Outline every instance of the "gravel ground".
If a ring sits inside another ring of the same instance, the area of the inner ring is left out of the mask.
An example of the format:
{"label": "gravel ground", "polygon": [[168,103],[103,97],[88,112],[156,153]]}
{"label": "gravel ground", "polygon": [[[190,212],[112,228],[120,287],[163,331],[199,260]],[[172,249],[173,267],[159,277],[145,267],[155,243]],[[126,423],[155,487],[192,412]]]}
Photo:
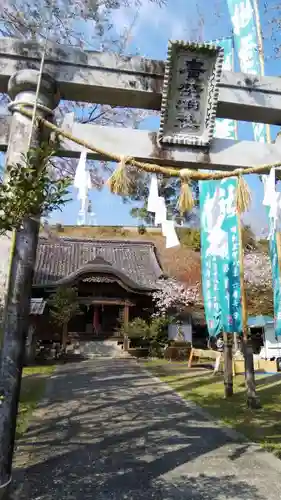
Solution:
{"label": "gravel ground", "polygon": [[29,430],[19,444],[16,453],[14,467],[14,500],[107,500],[111,499],[146,500],[275,500],[280,498],[281,474],[281,461],[233,434],[227,433],[192,403],[186,403],[171,390],[152,377],[133,361],[122,359],[98,359],[60,366],[51,379],[48,391],[48,398],[37,411]]}

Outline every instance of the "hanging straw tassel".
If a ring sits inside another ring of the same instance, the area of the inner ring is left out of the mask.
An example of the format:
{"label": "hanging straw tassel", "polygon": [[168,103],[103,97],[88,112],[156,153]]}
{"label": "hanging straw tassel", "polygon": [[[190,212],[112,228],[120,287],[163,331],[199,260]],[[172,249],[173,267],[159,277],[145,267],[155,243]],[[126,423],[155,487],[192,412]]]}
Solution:
{"label": "hanging straw tassel", "polygon": [[192,210],[194,206],[194,202],[193,197],[192,190],[190,186],[189,181],[187,178],[183,178],[182,177],[180,194],[177,207],[181,215],[182,215],[187,212]]}
{"label": "hanging straw tassel", "polygon": [[239,176],[238,174],[237,185],[236,204],[238,212],[242,213],[246,211],[250,208],[251,200],[251,193],[249,187],[242,174],[240,174]]}
{"label": "hanging straw tassel", "polygon": [[131,180],[128,175],[127,170],[127,163],[130,161],[131,157],[123,157],[118,164],[118,166],[106,183],[112,193],[119,194],[128,195],[130,192],[131,184]]}

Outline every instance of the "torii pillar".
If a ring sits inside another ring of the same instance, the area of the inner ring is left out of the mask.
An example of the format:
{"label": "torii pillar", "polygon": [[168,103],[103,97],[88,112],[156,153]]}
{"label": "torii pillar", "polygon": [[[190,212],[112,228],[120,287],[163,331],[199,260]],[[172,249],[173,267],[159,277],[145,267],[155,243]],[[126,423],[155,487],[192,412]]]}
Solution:
{"label": "torii pillar", "polygon": [[[34,268],[40,223],[40,213],[37,218],[27,218],[23,220],[21,229],[15,232],[14,241],[11,252],[11,262],[8,280],[7,295],[3,329],[3,341],[1,355],[0,380],[0,499],[8,499],[10,489],[16,422],[26,338],[29,320],[29,312]],[[6,159],[6,164],[23,163],[22,153],[28,152],[31,125],[31,120],[17,111],[17,106],[23,103],[32,109],[36,99],[36,91],[39,71],[31,69],[17,71],[10,79],[8,86],[8,93],[13,102],[10,135]],[[46,118],[51,119],[53,109],[58,105],[59,99],[56,83],[49,75],[43,73],[37,103],[37,114]],[[35,123],[30,147],[35,148],[49,139],[49,131]]]}

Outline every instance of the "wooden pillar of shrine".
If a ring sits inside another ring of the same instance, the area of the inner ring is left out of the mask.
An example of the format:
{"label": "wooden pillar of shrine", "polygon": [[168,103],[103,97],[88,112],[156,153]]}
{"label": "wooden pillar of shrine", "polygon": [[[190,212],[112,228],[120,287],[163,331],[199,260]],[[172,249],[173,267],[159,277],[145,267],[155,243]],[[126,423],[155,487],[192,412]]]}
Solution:
{"label": "wooden pillar of shrine", "polygon": [[223,332],[224,348],[224,392],[225,398],[233,397],[233,351],[232,353],[233,347],[233,335]]}
{"label": "wooden pillar of shrine", "polygon": [[[123,322],[125,329],[128,325],[129,321],[129,304],[126,302],[125,301],[123,312]],[[129,339],[127,335],[124,335],[124,342],[123,347],[124,345],[124,350],[126,351],[129,349],[130,345],[129,346],[130,342]]]}

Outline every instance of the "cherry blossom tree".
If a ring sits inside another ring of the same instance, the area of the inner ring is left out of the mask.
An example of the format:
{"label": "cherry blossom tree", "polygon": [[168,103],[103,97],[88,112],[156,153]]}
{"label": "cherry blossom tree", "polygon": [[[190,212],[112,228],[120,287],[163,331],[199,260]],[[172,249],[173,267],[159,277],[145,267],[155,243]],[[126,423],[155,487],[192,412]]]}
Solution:
{"label": "cherry blossom tree", "polygon": [[271,264],[269,255],[263,252],[248,252],[244,258],[244,277],[247,300],[247,304],[248,312],[253,315],[273,315],[273,290],[272,281]]}
{"label": "cherry blossom tree", "polygon": [[272,281],[271,264],[269,255],[265,253],[259,252],[251,252],[245,254],[244,261],[244,279],[246,283],[254,289],[259,290],[264,289],[268,289],[272,288]]}
{"label": "cherry blossom tree", "polygon": [[[265,314],[271,313],[273,308],[273,295],[272,284],[271,263],[268,254],[261,252],[247,252],[244,258],[244,278],[247,294],[247,301],[250,313]],[[202,299],[200,283],[191,284],[187,284],[172,278],[158,281],[158,290],[153,293],[153,298],[156,309],[156,315],[165,315],[176,312],[180,312],[189,307],[197,306],[202,307]]]}
{"label": "cherry blossom tree", "polygon": [[[37,2],[21,0],[2,0],[0,15],[0,37],[13,37],[27,41],[43,42],[47,37],[50,42],[69,45],[86,50],[93,50],[113,52],[120,56],[130,54],[130,43],[133,37],[133,32],[143,3],[160,8],[165,6],[167,0],[38,0]],[[123,107],[77,102],[73,102],[62,100],[56,111],[56,118],[59,123],[66,112],[74,112],[76,120],[86,123],[92,122],[102,125],[108,125],[120,127],[137,127],[143,119],[149,112]],[[102,188],[104,180],[112,170],[108,162],[97,162],[89,161],[92,184],[97,188]],[[53,164],[59,176],[68,175],[74,175],[77,163],[75,159],[61,159],[57,158]],[[130,22],[116,28],[115,23],[115,15],[127,9],[131,9],[135,13]],[[7,96],[3,95],[1,104],[6,107],[7,101]]]}
{"label": "cherry blossom tree", "polygon": [[[19,0],[3,0],[0,17],[1,21],[0,34],[4,36],[22,38],[33,40],[45,38],[51,25],[51,35],[56,42],[79,46],[86,44],[93,49],[107,50],[114,43],[120,47],[122,43],[113,27],[113,16],[119,9],[131,7],[137,12],[142,4],[141,0],[42,0],[36,2]],[[150,4],[165,5],[165,0],[149,0]],[[122,30],[126,31],[127,27],[125,24]]]}
{"label": "cherry blossom tree", "polygon": [[200,286],[198,282],[194,285],[187,286],[176,280],[171,278],[159,280],[157,284],[159,289],[153,293],[153,299],[156,310],[155,316],[165,316],[169,314],[182,312],[189,307],[193,306],[200,301]]}

